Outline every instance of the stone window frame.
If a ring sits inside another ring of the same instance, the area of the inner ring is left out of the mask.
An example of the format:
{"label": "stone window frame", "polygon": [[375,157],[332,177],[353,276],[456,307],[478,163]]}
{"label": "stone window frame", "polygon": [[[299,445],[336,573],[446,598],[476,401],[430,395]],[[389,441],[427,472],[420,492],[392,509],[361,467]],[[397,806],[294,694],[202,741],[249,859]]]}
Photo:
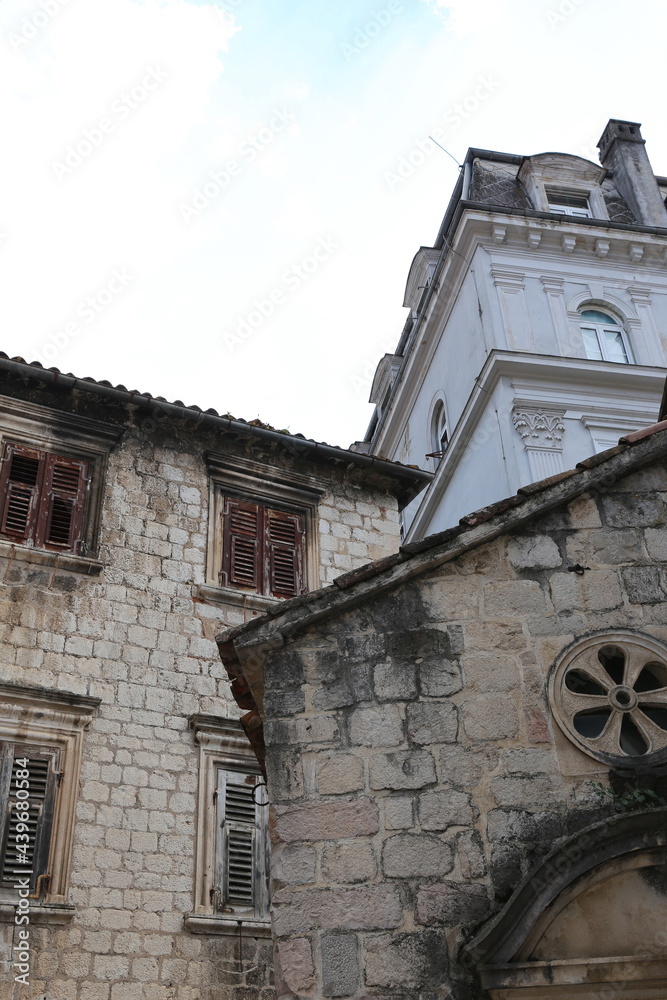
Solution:
{"label": "stone window frame", "polygon": [[[583,304],[578,310],[579,329],[583,344],[585,357],[589,360],[600,360],[611,363],[631,365],[635,365],[634,355],[627,330],[624,321],[612,307],[596,304]],[[608,352],[605,338],[602,334],[608,330],[620,334],[626,357],[625,361],[617,361],[607,356]],[[583,333],[584,329],[594,329],[602,357],[598,359],[590,357],[587,351]],[[588,311],[596,312],[602,315],[607,315],[612,322],[608,324],[586,319],[582,314]]]}
{"label": "stone window frame", "polygon": [[[0,743],[12,743],[30,747],[55,757],[58,769],[47,865],[48,880],[44,882],[38,899],[31,900],[30,915],[59,923],[70,918],[75,908],[67,903],[67,898],[83,747],[84,734],[101,702],[100,698],[0,682]],[[0,894],[0,922],[14,921],[16,900],[14,891],[1,889]]]}
{"label": "stone window frame", "polygon": [[125,430],[94,419],[60,411],[26,401],[0,397],[0,455],[5,455],[6,445],[16,445],[87,462],[90,481],[83,512],[82,553],[61,552],[20,544],[4,538],[0,539],[0,557],[25,560],[39,564],[92,574],[100,573],[104,565],[99,561],[99,541],[109,453]]}
{"label": "stone window frame", "polygon": [[305,590],[317,589],[319,583],[318,505],[325,492],[320,479],[251,460],[208,451],[205,455],[209,485],[209,511],[206,568],[206,583],[197,587],[197,595],[212,603],[233,605],[261,612],[274,608],[283,598],[256,594],[246,590],[221,585],[219,581],[222,562],[223,505],[226,498],[238,499],[299,514],[303,520],[304,549],[303,556],[303,585]]}
{"label": "stone window frame", "polygon": [[[199,767],[195,856],[194,910],[184,917],[185,926],[193,933],[211,935],[248,935],[254,937],[271,937],[271,931],[267,905],[265,918],[259,919],[244,909],[231,910],[227,913],[216,912],[213,896],[215,889],[218,810],[215,805],[217,798],[218,773],[220,769],[261,776],[261,770],[249,742],[237,720],[204,715],[192,715],[189,720],[199,752]],[[259,846],[266,854],[266,870],[263,874],[268,878],[268,822],[264,827],[265,843]]]}

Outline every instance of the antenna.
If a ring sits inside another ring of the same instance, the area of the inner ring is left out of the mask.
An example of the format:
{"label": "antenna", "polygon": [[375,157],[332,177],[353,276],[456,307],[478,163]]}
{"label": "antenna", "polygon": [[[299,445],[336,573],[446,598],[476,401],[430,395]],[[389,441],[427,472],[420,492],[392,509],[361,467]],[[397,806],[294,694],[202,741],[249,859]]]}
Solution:
{"label": "antenna", "polygon": [[463,169],[463,166],[457,161],[455,157],[430,135],[428,137],[432,141],[448,155],[457,165],[459,169]]}

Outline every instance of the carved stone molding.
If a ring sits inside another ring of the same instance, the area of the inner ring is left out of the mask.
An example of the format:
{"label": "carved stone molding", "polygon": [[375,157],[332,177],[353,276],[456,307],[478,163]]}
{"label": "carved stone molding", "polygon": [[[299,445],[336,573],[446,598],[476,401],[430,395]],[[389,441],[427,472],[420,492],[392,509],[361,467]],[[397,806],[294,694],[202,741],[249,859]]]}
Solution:
{"label": "carved stone molding", "polygon": [[565,425],[563,421],[564,411],[558,411],[542,409],[532,409],[524,407],[516,407],[512,413],[512,419],[515,429],[523,441],[526,449],[533,448],[545,449],[562,451],[562,442],[565,429]]}

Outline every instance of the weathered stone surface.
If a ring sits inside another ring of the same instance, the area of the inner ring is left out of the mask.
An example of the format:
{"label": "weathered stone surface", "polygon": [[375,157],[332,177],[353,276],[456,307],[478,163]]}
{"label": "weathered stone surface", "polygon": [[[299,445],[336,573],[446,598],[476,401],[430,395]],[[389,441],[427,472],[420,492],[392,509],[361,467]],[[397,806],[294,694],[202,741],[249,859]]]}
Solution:
{"label": "weathered stone surface", "polygon": [[640,604],[650,604],[665,601],[665,592],[661,585],[660,571],[658,567],[650,566],[635,566],[621,568],[621,575],[626,593],[630,602]]}
{"label": "weathered stone surface", "polygon": [[322,743],[332,743],[338,745],[340,741],[340,733],[337,721],[334,716],[318,716],[311,718],[302,718],[295,721],[296,740],[301,744]]}
{"label": "weathered stone surface", "polygon": [[397,935],[380,935],[366,940],[366,966],[365,981],[368,986],[393,987],[417,989],[426,983],[443,981],[447,973],[447,947],[443,934],[429,930],[421,933]]}
{"label": "weathered stone surface", "polygon": [[277,942],[277,955],[281,978],[288,990],[296,996],[305,996],[314,994],[316,983],[310,940],[306,938],[293,938],[295,939]]}
{"label": "weathered stone surface", "polygon": [[462,876],[466,879],[473,879],[483,877],[486,872],[486,860],[481,836],[477,830],[468,830],[459,834],[456,841],[458,858]]}
{"label": "weathered stone surface", "polygon": [[411,664],[389,663],[376,665],[374,669],[373,680],[374,691],[378,700],[411,700],[416,694],[416,667]]}
{"label": "weathered stone surface", "polygon": [[451,789],[442,790],[424,793],[419,798],[419,816],[422,829],[432,831],[444,830],[450,825],[467,825],[473,822],[473,814],[469,794]]}
{"label": "weathered stone surface", "polygon": [[521,624],[515,621],[504,622],[500,621],[491,621],[489,622],[471,623],[466,625],[466,637],[465,648],[472,651],[495,650],[523,650],[526,644]]}
{"label": "weathered stone surface", "polygon": [[407,829],[413,826],[414,820],[414,806],[412,798],[393,796],[382,798],[381,806],[384,817],[384,825],[387,830]]}
{"label": "weathered stone surface", "polygon": [[567,540],[567,554],[570,564],[601,566],[627,563],[645,557],[641,532],[629,529],[615,529],[607,528],[602,530],[580,535],[575,535]]}
{"label": "weathered stone surface", "polygon": [[306,845],[296,845],[280,844],[272,852],[272,875],[275,880],[290,885],[300,885],[315,882],[317,855],[313,848]]}
{"label": "weathered stone surface", "polygon": [[382,867],[385,874],[390,877],[402,877],[407,878],[445,874],[453,868],[454,861],[451,847],[439,838],[430,834],[397,834],[384,842],[382,856]]}
{"label": "weathered stone surface", "polygon": [[601,502],[606,523],[611,527],[655,527],[665,523],[665,505],[663,500],[659,497],[644,493],[624,493],[610,496],[603,496]]}
{"label": "weathered stone surface", "polygon": [[560,566],[562,562],[562,558],[555,542],[549,536],[543,535],[530,536],[510,538],[507,545],[509,561],[514,568],[520,570],[529,569],[533,570],[554,568]]}
{"label": "weathered stone surface", "polygon": [[291,889],[282,889],[273,894],[273,929],[277,937],[303,933],[314,929],[331,930],[378,930],[399,927],[403,919],[400,895],[395,885],[364,886],[356,888],[336,888],[308,890],[296,892]]}
{"label": "weathered stone surface", "polygon": [[267,780],[274,801],[284,801],[301,797],[303,793],[303,775],[301,758],[298,749],[275,748],[267,759]]}
{"label": "weathered stone surface", "polygon": [[388,754],[376,754],[371,757],[369,764],[370,786],[372,790],[387,789],[418,789],[435,782],[436,778],[434,757],[426,751],[396,751]]}
{"label": "weathered stone surface", "polygon": [[319,755],[315,761],[315,771],[317,788],[320,794],[324,795],[345,794],[364,788],[364,768],[362,759],[351,754],[340,753],[331,755]]}
{"label": "weathered stone surface", "polygon": [[285,842],[304,840],[315,841],[365,836],[376,833],[378,829],[378,807],[376,802],[368,798],[359,798],[348,801],[320,802],[305,805],[279,806],[275,807],[275,827],[277,836]]}
{"label": "weathered stone surface", "polygon": [[395,705],[376,705],[370,708],[361,708],[352,712],[348,724],[351,743],[358,746],[379,747],[397,746],[404,741],[403,722]]}
{"label": "weathered stone surface", "polygon": [[584,610],[602,610],[616,608],[622,603],[622,593],[617,572],[613,570],[591,570],[579,575],[573,572],[555,574],[549,579],[552,599],[555,610],[568,610],[574,608]]}
{"label": "weathered stone surface", "polygon": [[468,737],[481,740],[500,739],[517,736],[519,729],[519,720],[515,704],[510,696],[502,694],[496,695],[479,695],[466,702],[462,708],[463,726]]}
{"label": "weathered stone surface", "polygon": [[538,582],[533,580],[523,580],[519,581],[498,581],[484,585],[484,607],[486,616],[510,615],[532,613],[543,613],[547,608],[545,596]]}
{"label": "weathered stone surface", "polygon": [[349,996],[357,991],[360,985],[360,972],[356,937],[351,935],[323,935],[321,942],[323,992],[325,996],[338,997]]}
{"label": "weathered stone surface", "polygon": [[523,810],[511,810],[493,809],[487,815],[487,829],[488,839],[492,842],[528,843],[533,847],[540,845],[551,845],[560,834],[561,828],[560,822],[555,814],[549,811],[544,811],[533,813]]}
{"label": "weathered stone surface", "polygon": [[518,662],[515,658],[506,654],[482,653],[484,654],[471,654],[462,658],[462,666],[465,679],[466,690],[477,691],[483,693],[491,691],[508,691],[515,690],[520,682],[520,671]]}
{"label": "weathered stone surface", "polygon": [[645,531],[644,536],[648,554],[651,559],[662,562],[667,562],[667,532],[663,529],[656,529],[650,528]]}
{"label": "weathered stone surface", "polygon": [[488,770],[492,769],[487,748],[473,750],[459,745],[449,745],[441,748],[438,753],[440,764],[441,781],[445,784],[451,784],[468,789],[477,784]]}
{"label": "weathered stone surface", "polygon": [[421,662],[418,667],[419,687],[422,695],[429,697],[445,697],[455,693],[463,687],[460,664],[454,660],[441,659],[443,660]]}
{"label": "weathered stone surface", "polygon": [[527,747],[507,750],[503,756],[503,763],[508,772],[512,774],[552,774],[555,770],[555,758],[552,750],[540,749]]}
{"label": "weathered stone surface", "polygon": [[553,796],[556,789],[555,783],[549,775],[513,775],[496,777],[491,780],[491,791],[498,805],[519,808],[523,807],[526,803],[530,803],[534,806],[553,804]]}
{"label": "weathered stone surface", "polygon": [[446,577],[433,581],[429,581],[424,587],[424,597],[433,619],[442,621],[461,620],[478,615],[479,593],[479,587],[476,579],[462,579],[458,576]]}
{"label": "weathered stone surface", "polygon": [[422,745],[453,742],[456,740],[458,731],[458,715],[456,706],[449,702],[422,702],[409,705],[407,709],[407,732],[409,740],[414,743]]}
{"label": "weathered stone surface", "polygon": [[601,520],[596,501],[592,498],[587,496],[583,496],[572,502],[568,505],[567,512],[569,516],[569,526],[580,529],[601,527]]}
{"label": "weathered stone surface", "polygon": [[476,923],[489,913],[489,901],[485,887],[478,885],[462,885],[451,882],[427,884],[420,886],[417,894],[416,921],[423,925],[444,924],[450,926]]}
{"label": "weathered stone surface", "polygon": [[347,884],[365,881],[372,879],[378,869],[371,843],[359,842],[355,840],[325,847],[322,853],[322,873],[325,878],[335,884]]}
{"label": "weathered stone surface", "polygon": [[348,662],[336,652],[322,653],[318,666],[317,688],[313,696],[313,707],[317,710],[329,710],[344,707],[372,699],[371,666],[360,662],[351,669]]}

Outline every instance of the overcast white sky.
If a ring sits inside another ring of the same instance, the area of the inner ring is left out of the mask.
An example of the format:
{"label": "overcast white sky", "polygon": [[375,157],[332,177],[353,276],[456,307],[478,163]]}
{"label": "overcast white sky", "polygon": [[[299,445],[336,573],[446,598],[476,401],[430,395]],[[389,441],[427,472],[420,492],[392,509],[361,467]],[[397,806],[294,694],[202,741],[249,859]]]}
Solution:
{"label": "overcast white sky", "polygon": [[667,151],[662,74],[667,7],[659,0],[221,0],[3,0],[0,4],[0,132],[2,140],[0,223],[0,350],[71,371],[251,419],[345,446],[363,435],[372,411],[367,401],[373,370],[382,353],[393,350],[407,315],[401,305],[408,268],[418,246],[432,244],[457,175],[456,163],[426,140],[433,130],[460,163],[469,145],[526,154],[555,149],[596,158],[595,145],[609,117],[640,120],[654,170],[667,174]]}

